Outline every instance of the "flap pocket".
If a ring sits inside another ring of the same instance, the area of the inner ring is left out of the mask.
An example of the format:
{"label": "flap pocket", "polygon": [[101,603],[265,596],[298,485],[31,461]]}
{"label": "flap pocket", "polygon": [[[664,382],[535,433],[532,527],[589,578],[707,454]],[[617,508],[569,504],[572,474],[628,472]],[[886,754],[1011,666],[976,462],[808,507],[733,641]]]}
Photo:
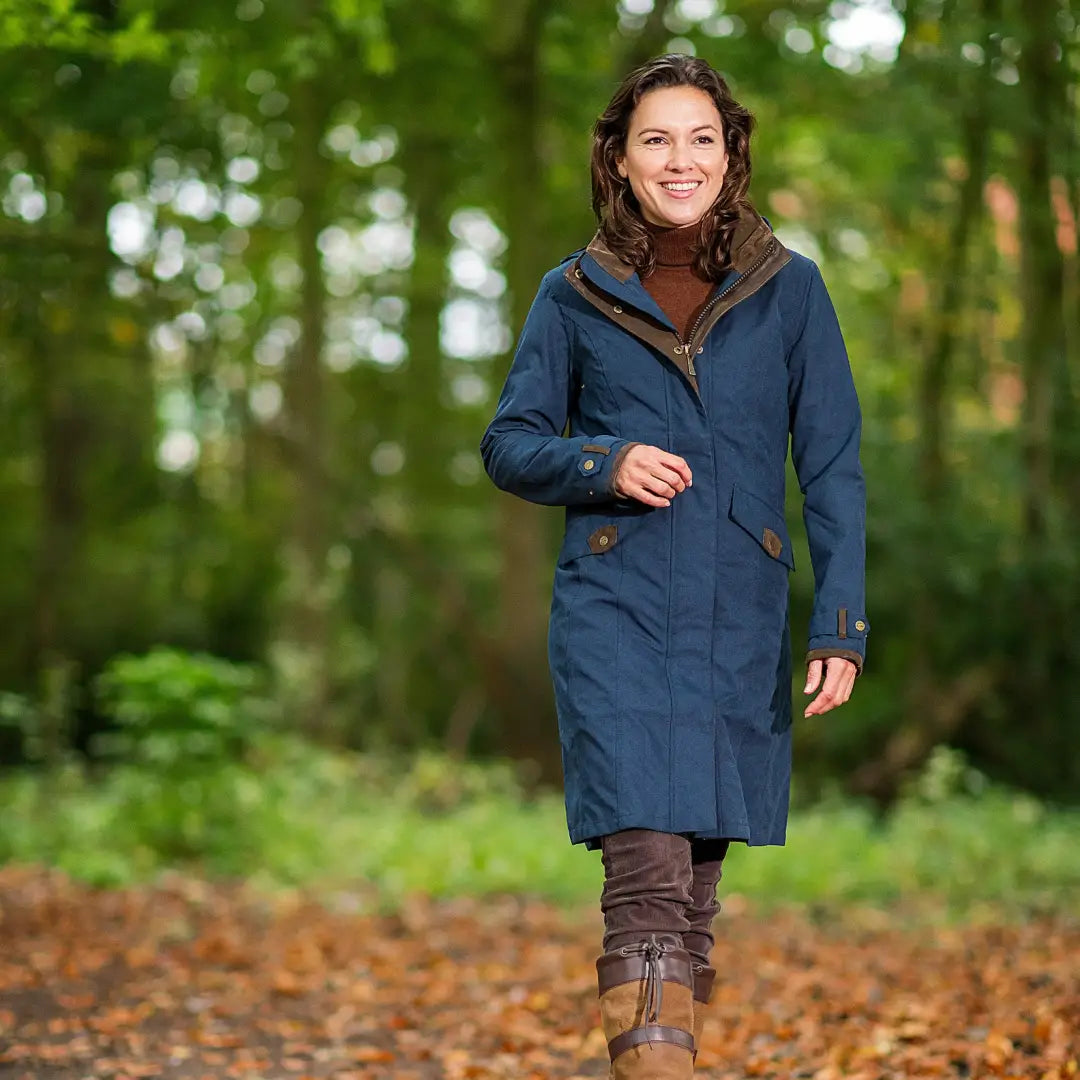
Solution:
{"label": "flap pocket", "polygon": [[558,564],[564,565],[584,556],[605,554],[615,549],[647,517],[647,513],[601,515],[596,513],[587,513],[568,520],[562,546],[558,558]]}
{"label": "flap pocket", "polygon": [[791,544],[783,514],[761,498],[736,485],[732,492],[730,518],[756,540],[767,555],[785,565],[790,571],[795,569]]}

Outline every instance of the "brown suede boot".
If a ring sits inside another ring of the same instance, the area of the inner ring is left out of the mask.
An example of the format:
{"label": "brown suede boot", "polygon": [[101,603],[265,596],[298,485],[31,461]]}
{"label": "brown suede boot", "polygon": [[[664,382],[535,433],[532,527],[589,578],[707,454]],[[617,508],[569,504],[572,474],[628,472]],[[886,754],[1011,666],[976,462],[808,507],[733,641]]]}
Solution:
{"label": "brown suede boot", "polygon": [[655,935],[597,958],[597,966],[602,1022],[611,1061],[610,1080],[691,1080],[693,1075],[694,1035],[693,977],[690,957],[677,938],[666,935]]}
{"label": "brown suede boot", "polygon": [[708,1003],[711,999],[713,986],[716,974],[716,969],[695,959],[692,963],[693,987],[694,1049],[694,1057],[696,1062],[697,1051],[701,1044]]}

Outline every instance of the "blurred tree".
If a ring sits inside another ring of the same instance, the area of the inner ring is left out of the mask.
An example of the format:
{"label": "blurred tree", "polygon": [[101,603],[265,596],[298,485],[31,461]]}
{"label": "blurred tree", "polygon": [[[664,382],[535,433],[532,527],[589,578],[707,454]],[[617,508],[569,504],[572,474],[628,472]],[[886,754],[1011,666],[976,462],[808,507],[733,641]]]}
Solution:
{"label": "blurred tree", "polygon": [[[996,776],[1070,798],[1080,777],[1069,743],[1080,648],[1065,630],[1080,613],[1080,568],[1071,538],[1080,523],[1077,250],[1080,185],[1077,14],[1059,0],[1037,0],[1037,11],[1008,0],[916,0],[904,5],[657,0],[580,5],[567,0],[330,0],[68,3],[64,0],[9,0],[0,11],[0,83],[8,107],[0,121],[0,490],[8,514],[0,539],[0,685],[44,700],[57,756],[80,708],[80,744],[95,724],[83,686],[115,653],[163,642],[269,664],[290,722],[313,736],[365,745],[443,743],[461,752],[512,752],[554,779],[559,763],[544,650],[548,586],[560,515],[491,492],[475,451],[541,274],[592,235],[588,179],[589,127],[619,79],[635,62],[668,48],[696,51],[721,69],[758,117],[753,196],[787,243],[820,261],[841,314],[863,400],[870,499],[871,659],[852,704],[820,726],[798,725],[797,762],[808,790],[834,779],[885,806],[936,745],[948,740]],[[796,633],[809,611],[810,574],[793,578]]]}

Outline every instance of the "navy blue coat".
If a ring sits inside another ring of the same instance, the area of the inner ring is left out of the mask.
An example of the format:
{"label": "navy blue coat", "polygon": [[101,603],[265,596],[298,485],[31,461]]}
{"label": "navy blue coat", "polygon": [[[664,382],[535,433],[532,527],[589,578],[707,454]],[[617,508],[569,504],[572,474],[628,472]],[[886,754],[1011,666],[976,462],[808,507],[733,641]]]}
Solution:
{"label": "navy blue coat", "polygon": [[[633,272],[599,238],[545,276],[526,320],[496,412],[481,442],[484,465],[497,486],[533,502],[566,506],[565,532],[555,571],[549,634],[549,658],[557,705],[570,838],[594,848],[602,835],[631,827],[743,840],[752,845],[785,843],[791,764],[791,652],[788,619],[788,573],[795,568],[785,517],[785,469],[789,443],[804,502],[804,518],[816,585],[807,657],[846,656],[861,666],[868,626],[864,605],[864,484],[859,458],[860,412],[843,340],[826,287],[814,262],[784,249],[764,220],[748,208],[742,215],[732,247],[732,267],[685,342]],[[694,483],[665,509],[615,496],[611,481],[622,452],[635,442],[652,444],[687,459]]]}

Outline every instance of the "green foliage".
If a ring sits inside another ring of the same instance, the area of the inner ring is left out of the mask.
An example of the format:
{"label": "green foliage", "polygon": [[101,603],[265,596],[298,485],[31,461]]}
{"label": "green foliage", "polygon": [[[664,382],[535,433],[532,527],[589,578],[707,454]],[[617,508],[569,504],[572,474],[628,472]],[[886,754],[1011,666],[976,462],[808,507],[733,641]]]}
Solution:
{"label": "green foliage", "polygon": [[[95,681],[99,706],[115,727],[97,734],[92,748],[101,759],[114,763],[100,789],[88,787],[80,767],[73,765],[47,782],[73,797],[93,789],[100,794],[77,830],[102,829],[101,843],[87,843],[91,874],[113,875],[122,864],[133,868],[164,861],[205,858],[213,866],[226,867],[240,855],[236,847],[244,842],[245,816],[264,801],[266,787],[253,766],[253,749],[275,721],[275,712],[261,692],[262,676],[256,667],[160,647],[143,656],[117,656]],[[30,799],[35,782],[27,779],[22,795]],[[54,834],[45,845],[67,842]]]}
{"label": "green foliage", "polygon": [[9,50],[30,46],[70,47],[84,45],[92,27],[92,18],[88,13],[79,10],[80,6],[77,0],[0,0],[0,49]]}
{"label": "green foliage", "polygon": [[118,64],[140,61],[160,62],[167,58],[169,47],[168,38],[155,28],[153,10],[143,4],[114,4],[107,19],[102,15],[94,16],[80,0],[0,0],[0,52],[30,47],[85,52],[106,58]]}
{"label": "green foliage", "polygon": [[8,692],[0,692],[0,732],[10,736],[9,740],[27,760],[38,761],[42,757],[38,730],[38,713],[33,704],[26,696]]}
{"label": "green foliage", "polygon": [[98,735],[94,748],[99,754],[162,773],[199,774],[208,766],[234,761],[273,717],[273,708],[260,691],[262,677],[257,667],[234,663],[211,656],[158,647],[144,656],[120,656],[111,661],[96,681],[98,701],[103,713],[114,721],[117,730]]}
{"label": "green foliage", "polygon": [[[553,792],[526,798],[505,763],[485,768],[428,752],[413,759],[333,753],[287,736],[265,735],[258,738],[250,769],[224,762],[207,769],[197,785],[191,778],[121,767],[94,781],[74,765],[47,776],[24,774],[0,779],[0,813],[7,824],[0,838],[0,860],[44,862],[99,884],[117,884],[148,877],[167,867],[255,880],[269,887],[297,884],[358,892],[370,903],[393,908],[411,891],[442,895],[512,892],[535,894],[568,903],[595,902],[602,878],[599,857],[569,844],[561,798]],[[720,895],[745,897],[762,906],[795,902],[833,907],[847,903],[893,904],[969,916],[983,908],[1018,913],[1039,908],[1075,912],[1080,876],[1075,842],[1080,813],[1049,808],[1028,796],[990,785],[953,754],[938,757],[883,823],[864,807],[836,797],[794,814],[786,848],[731,848]]]}

